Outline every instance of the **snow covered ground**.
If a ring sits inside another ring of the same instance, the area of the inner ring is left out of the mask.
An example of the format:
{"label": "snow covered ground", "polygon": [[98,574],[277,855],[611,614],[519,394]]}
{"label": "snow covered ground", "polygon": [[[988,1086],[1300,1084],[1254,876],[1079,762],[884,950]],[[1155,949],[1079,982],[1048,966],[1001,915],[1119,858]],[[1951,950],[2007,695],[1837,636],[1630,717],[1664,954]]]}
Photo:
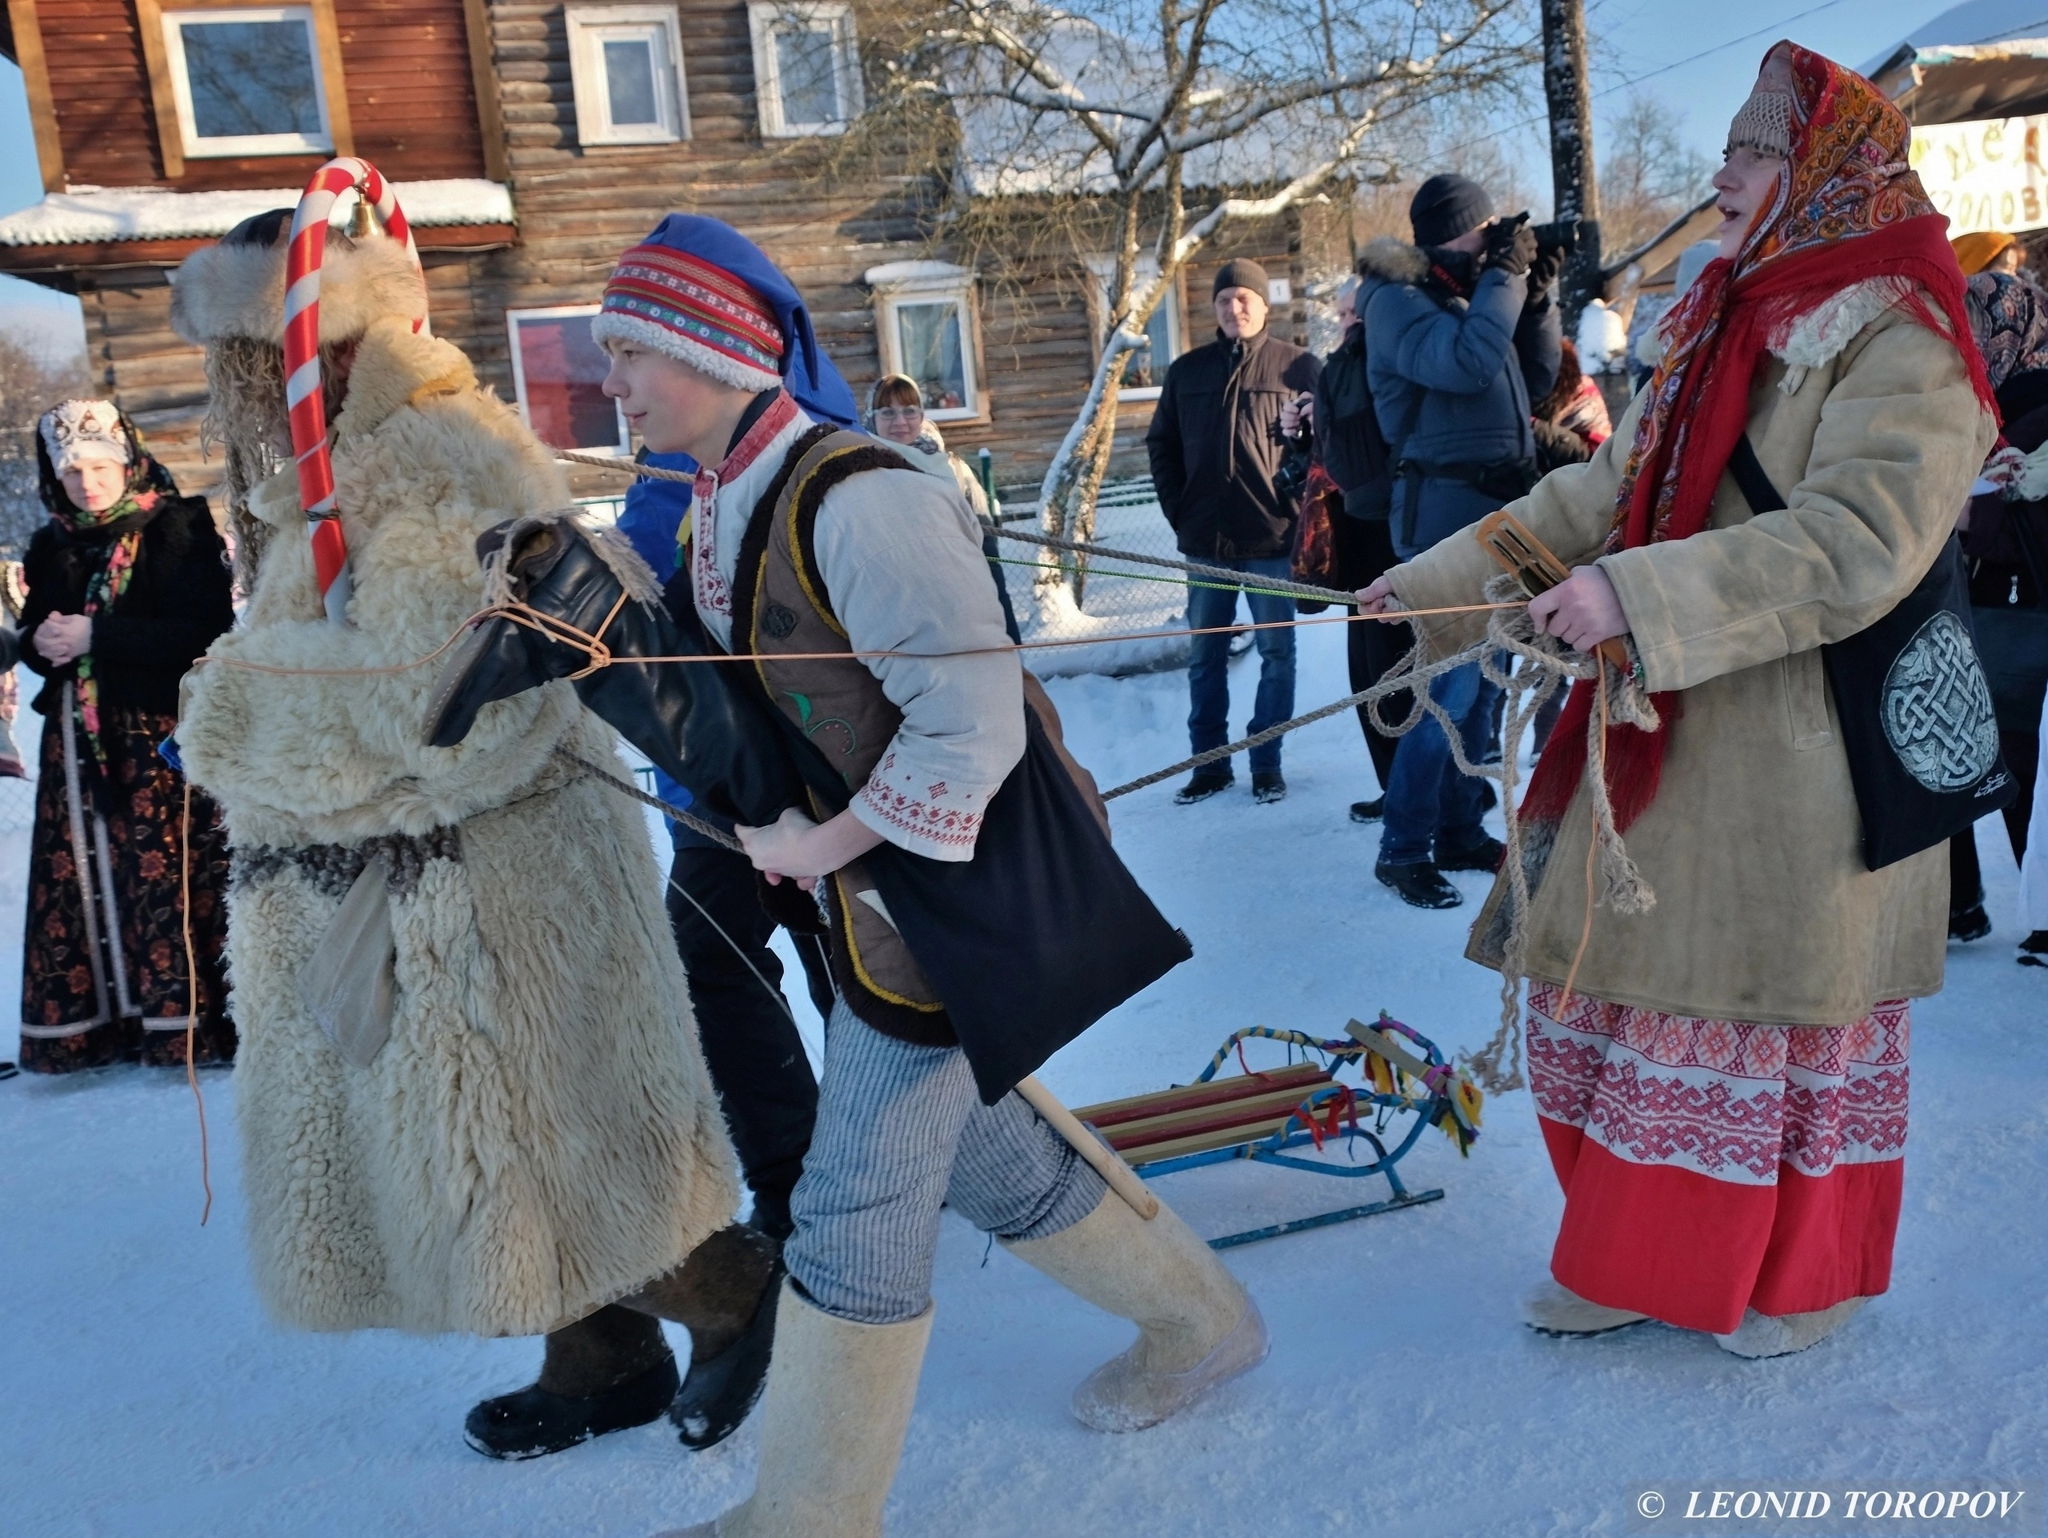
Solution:
{"label": "snow covered ground", "polygon": [[[1633,1490],[1713,1480],[1928,1488],[1990,1478],[2038,1490],[2048,1470],[2048,974],[2012,963],[2014,874],[2002,835],[1981,838],[1997,934],[1952,954],[1949,990],[1918,1009],[1914,1129],[1894,1290],[1835,1340],[1795,1360],[1740,1363],[1703,1338],[1652,1326],[1588,1343],[1544,1341],[1519,1326],[1515,1300],[1542,1273],[1559,1204],[1525,1094],[1494,1101],[1469,1161],[1431,1132],[1402,1168],[1414,1183],[1447,1189],[1436,1204],[1231,1252],[1273,1326],[1272,1361],[1183,1418],[1135,1437],[1098,1437],[1067,1418],[1067,1391],[1128,1333],[952,1222],[940,1246],[937,1325],[890,1520],[896,1538],[1306,1538],[1311,1535],[1477,1538],[1633,1532]],[[526,1465],[494,1465],[462,1446],[459,1422],[474,1398],[531,1381],[535,1342],[282,1333],[263,1319],[246,1277],[232,1079],[206,1077],[218,1201],[201,1228],[195,1115],[183,1078],[129,1073],[0,1085],[0,1294],[12,1317],[0,1378],[0,1536],[22,1538],[636,1538],[720,1511],[750,1487],[755,1431],[693,1458],[659,1424]],[[1288,748],[1289,800],[1258,808],[1244,792],[1184,809],[1163,785],[1116,804],[1120,848],[1196,947],[1196,958],[1056,1058],[1044,1077],[1074,1103],[1189,1079],[1230,1030],[1257,1022],[1327,1033],[1383,1007],[1452,1048],[1483,1042],[1497,1017],[1494,979],[1459,959],[1465,916],[1405,909],[1371,879],[1374,832],[1345,821],[1344,804],[1372,788],[1355,725],[1342,718],[1307,729]],[[1053,682],[1075,749],[1108,785],[1182,756],[1183,681],[1166,674]],[[1246,1165],[1170,1176],[1161,1192],[1210,1234],[1360,1200],[1359,1184]],[[1344,693],[1339,632],[1302,631],[1302,708]],[[24,838],[0,839],[0,977],[13,978]],[[1235,676],[1240,723],[1257,663],[1247,658]]]}

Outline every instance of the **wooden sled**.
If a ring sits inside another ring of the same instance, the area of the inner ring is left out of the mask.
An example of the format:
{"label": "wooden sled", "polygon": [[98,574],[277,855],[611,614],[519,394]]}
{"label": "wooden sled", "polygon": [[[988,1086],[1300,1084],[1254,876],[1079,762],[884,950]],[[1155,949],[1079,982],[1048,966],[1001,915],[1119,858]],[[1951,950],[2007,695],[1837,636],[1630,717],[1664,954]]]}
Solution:
{"label": "wooden sled", "polygon": [[[1346,1040],[1320,1040],[1299,1032],[1256,1026],[1229,1036],[1193,1084],[1080,1108],[1073,1112],[1145,1179],[1240,1158],[1344,1178],[1385,1177],[1391,1191],[1389,1198],[1232,1234],[1210,1241],[1211,1248],[1224,1249],[1442,1199],[1442,1189],[1410,1191],[1394,1168],[1431,1125],[1444,1129],[1464,1155],[1478,1135],[1482,1094],[1421,1034],[1383,1014],[1374,1027],[1349,1021]],[[1292,1150],[1360,1140],[1372,1151],[1371,1161],[1342,1163],[1299,1157]],[[1276,1041],[1288,1047],[1285,1064],[1256,1071],[1245,1061],[1245,1042]],[[1217,1077],[1234,1056],[1242,1072]]]}

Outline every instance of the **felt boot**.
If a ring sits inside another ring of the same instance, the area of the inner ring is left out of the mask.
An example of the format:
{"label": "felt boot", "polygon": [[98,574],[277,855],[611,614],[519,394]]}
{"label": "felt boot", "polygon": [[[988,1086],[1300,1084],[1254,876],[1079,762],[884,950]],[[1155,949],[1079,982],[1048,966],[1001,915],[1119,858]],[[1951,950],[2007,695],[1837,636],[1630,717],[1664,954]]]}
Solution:
{"label": "felt boot", "polygon": [[541,1376],[532,1387],[477,1404],[465,1420],[465,1440],[475,1451],[496,1459],[521,1460],[548,1455],[610,1432],[647,1424],[659,1418],[673,1401],[678,1387],[677,1369],[657,1319],[610,1304],[546,1336]]}
{"label": "felt boot", "polygon": [[1553,1280],[1545,1280],[1524,1302],[1524,1322],[1539,1333],[1556,1337],[1586,1337],[1603,1334],[1647,1321],[1650,1316],[1642,1313],[1600,1305],[1580,1296]]}
{"label": "felt boot", "polygon": [[1003,1243],[1014,1255],[1087,1301],[1139,1325],[1140,1337],[1130,1349],[1096,1370],[1076,1390],[1071,1404],[1076,1417],[1092,1429],[1109,1432],[1141,1430],[1166,1420],[1216,1386],[1261,1364],[1269,1351],[1269,1339],[1258,1308],[1209,1247],[1166,1207],[1148,1222],[1112,1192],[1082,1221],[1045,1239]]}
{"label": "felt boot", "polygon": [[856,1324],[822,1312],[786,1283],[780,1294],[776,1360],[763,1407],[756,1491],[745,1503],[713,1521],[666,1533],[660,1538],[881,1538],[883,1507],[901,1455],[932,1322],[932,1310],[906,1322],[883,1325]]}
{"label": "felt boot", "polygon": [[697,1451],[718,1444],[741,1425],[760,1394],[772,1352],[777,1286],[781,1277],[779,1246],[747,1225],[732,1224],[709,1237],[680,1266],[621,1301],[628,1307],[682,1324],[691,1332],[692,1352],[689,1372],[668,1410],[684,1444]]}
{"label": "felt boot", "polygon": [[1714,1335],[1716,1342],[1726,1351],[1745,1358],[1758,1359],[1787,1355],[1808,1349],[1836,1331],[1863,1306],[1867,1298],[1853,1297],[1824,1310],[1770,1317],[1748,1309],[1735,1332]]}

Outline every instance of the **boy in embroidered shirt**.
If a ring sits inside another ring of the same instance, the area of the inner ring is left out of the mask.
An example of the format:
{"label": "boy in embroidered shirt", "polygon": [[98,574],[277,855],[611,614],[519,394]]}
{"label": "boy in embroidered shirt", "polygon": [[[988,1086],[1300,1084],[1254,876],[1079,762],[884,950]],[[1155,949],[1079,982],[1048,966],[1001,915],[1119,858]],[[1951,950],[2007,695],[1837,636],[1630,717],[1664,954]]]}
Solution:
{"label": "boy in embroidered shirt", "polygon": [[[900,1452],[931,1323],[931,1280],[940,1208],[948,1205],[1081,1296],[1142,1325],[1138,1343],[1081,1385],[1074,1412],[1097,1430],[1133,1430],[1156,1423],[1263,1359],[1268,1343],[1257,1309],[1208,1248],[1168,1211],[1143,1221],[1010,1087],[1090,1020],[1187,954],[1116,860],[1095,816],[1061,834],[1101,888],[1124,894],[1081,915],[1050,915],[1014,955],[962,938],[967,966],[933,935],[949,926],[963,936],[980,916],[965,900],[935,919],[925,892],[1034,890],[1029,851],[1010,838],[1013,799],[1043,792],[1045,766],[1068,770],[1045,804],[1076,806],[1093,788],[1052,743],[1057,721],[1008,642],[973,516],[957,493],[874,440],[813,423],[784,387],[784,375],[817,346],[800,309],[786,331],[732,268],[765,257],[714,219],[674,215],[620,261],[592,330],[613,359],[606,386],[651,451],[688,453],[701,465],[683,564],[665,596],[675,622],[750,660],[729,668],[645,667],[653,692],[712,688],[714,671],[757,700],[757,751],[812,758],[806,782],[818,821],[795,809],[742,816],[739,839],[777,901],[810,892],[828,917],[837,1000],[828,1022],[817,1129],[797,1190],[755,1496],[688,1535],[873,1538]],[[676,649],[675,630],[653,633],[607,579],[569,605],[557,600],[578,555],[530,557],[515,526],[510,569],[541,572],[518,595],[629,657],[643,646]],[[1152,959],[1111,995],[1061,1019],[1056,987],[1031,970],[1042,963],[1086,977],[1113,965],[1083,930],[1091,924]],[[627,719],[591,692],[585,698],[653,755],[689,767],[646,717]],[[454,700],[509,691],[476,670],[447,691]],[[587,655],[538,664],[563,677]],[[1002,991],[996,1032],[982,995]]]}

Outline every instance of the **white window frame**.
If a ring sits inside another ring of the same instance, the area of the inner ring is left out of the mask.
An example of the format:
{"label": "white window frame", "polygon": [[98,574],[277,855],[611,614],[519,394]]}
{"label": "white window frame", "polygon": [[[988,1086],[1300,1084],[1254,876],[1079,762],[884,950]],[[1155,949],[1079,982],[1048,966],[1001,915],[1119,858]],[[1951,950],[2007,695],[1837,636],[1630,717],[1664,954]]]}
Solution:
{"label": "white window frame", "polygon": [[[1111,256],[1092,256],[1085,259],[1093,282],[1091,312],[1095,318],[1095,332],[1098,351],[1107,339],[1112,304],[1109,287],[1114,280],[1117,259]],[[1162,379],[1166,368],[1185,350],[1185,322],[1181,284],[1177,276],[1167,289],[1154,313],[1164,313],[1171,356],[1155,362],[1156,372]],[[1125,386],[1119,389],[1118,401],[1155,401],[1160,397],[1163,386]],[[1156,280],[1160,268],[1155,256],[1140,254],[1134,280],[1140,285]]]}
{"label": "white window frame", "polygon": [[[601,312],[601,304],[578,304],[550,307],[508,308],[505,313],[516,400],[521,419],[531,432],[533,426],[527,400],[527,389],[520,339],[521,321],[561,319],[595,316]],[[572,445],[573,451],[602,456],[630,456],[633,451],[628,428],[621,405],[614,398],[613,403],[618,439],[612,444]]]}
{"label": "white window frame", "polygon": [[[174,97],[184,156],[188,159],[329,153],[335,148],[317,9],[308,3],[278,6],[225,7],[212,5],[166,10],[160,12],[166,63]],[[287,22],[295,20],[303,22],[319,120],[318,134],[286,133],[202,137],[198,134],[185,53],[183,26],[236,22]]]}
{"label": "white window frame", "polygon": [[911,277],[874,282],[879,350],[884,373],[910,373],[904,363],[896,313],[904,305],[929,305],[948,302],[954,304],[960,328],[963,382],[968,401],[960,407],[925,407],[926,419],[936,422],[982,421],[988,419],[988,403],[980,355],[979,323],[974,274],[970,269],[929,262],[930,271]]}
{"label": "white window frame", "polygon": [[[658,4],[612,4],[608,5],[570,5],[565,10],[578,138],[585,148],[682,142],[692,137],[678,7]],[[656,105],[662,120],[656,124],[614,125],[610,120],[610,96],[602,45],[618,34],[647,44],[654,64]]]}
{"label": "white window frame", "polygon": [[[864,111],[864,94],[852,6],[842,0],[749,0],[749,15],[760,129],[764,137],[779,138],[837,135]],[[826,30],[832,37],[838,103],[845,116],[820,123],[789,122],[784,115],[779,71],[773,41],[779,25],[789,22],[806,23],[805,30]]]}

